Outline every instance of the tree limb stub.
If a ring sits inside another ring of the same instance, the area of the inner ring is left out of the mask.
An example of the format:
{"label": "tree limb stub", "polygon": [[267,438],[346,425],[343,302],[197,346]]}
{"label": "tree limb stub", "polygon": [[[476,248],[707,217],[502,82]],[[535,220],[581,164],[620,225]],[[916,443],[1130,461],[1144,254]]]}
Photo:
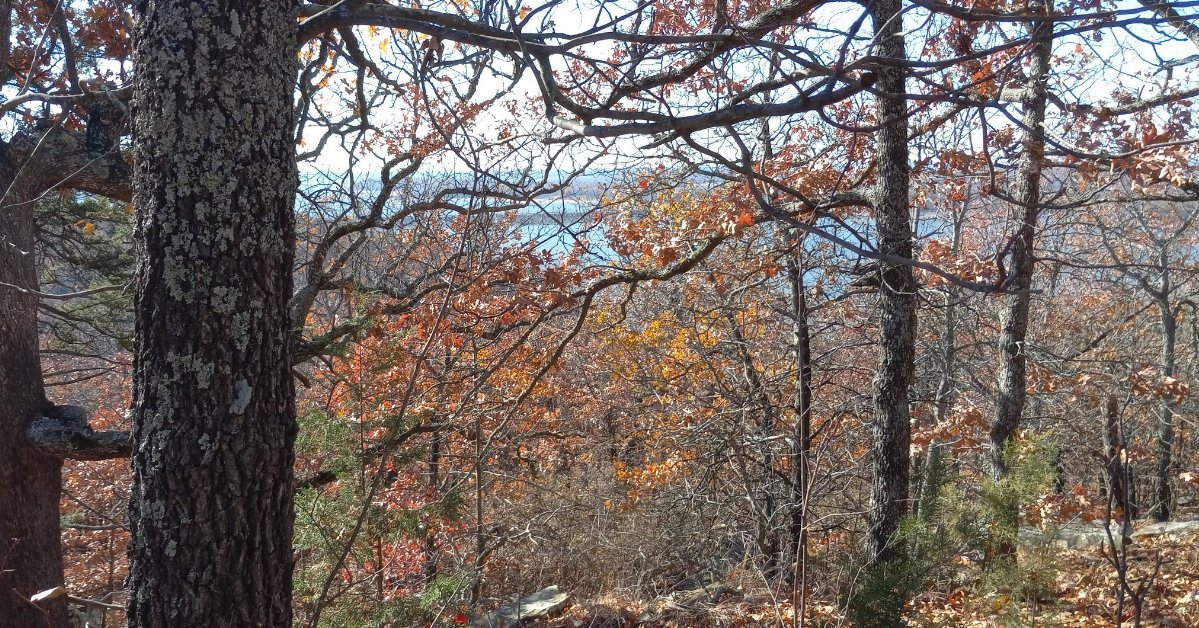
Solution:
{"label": "tree limb stub", "polygon": [[95,431],[88,424],[88,412],[79,406],[52,406],[41,416],[35,417],[26,428],[26,437],[33,446],[45,454],[56,457],[79,460],[101,460],[130,457],[131,453],[131,437],[128,431]]}
{"label": "tree limb stub", "polygon": [[[93,126],[86,133],[67,131],[58,125],[49,128],[20,133],[0,148],[7,152],[13,162],[25,164],[21,171],[21,177],[27,186],[45,192],[66,187],[123,201],[131,200],[131,169],[116,146],[99,151],[88,150],[89,136],[94,144],[99,136],[109,135],[109,140],[122,132],[121,128],[102,130]],[[111,116],[96,121],[98,126],[111,121]],[[6,193],[0,189],[0,197]]]}

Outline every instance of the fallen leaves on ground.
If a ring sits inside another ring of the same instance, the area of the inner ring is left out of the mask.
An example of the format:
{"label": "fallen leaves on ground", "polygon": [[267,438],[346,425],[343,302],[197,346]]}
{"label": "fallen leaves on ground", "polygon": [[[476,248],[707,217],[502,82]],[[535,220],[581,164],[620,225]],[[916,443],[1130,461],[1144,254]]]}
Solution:
{"label": "fallen leaves on ground", "polygon": [[[908,619],[911,626],[981,628],[1000,626],[1059,626],[1065,628],[1092,628],[1115,626],[1120,577],[1099,545],[1059,553],[1056,598],[1023,603],[999,592],[985,595],[969,589],[925,593],[911,603]],[[689,608],[667,608],[654,601],[609,600],[576,604],[561,617],[535,625],[551,628],[622,628],[636,626],[651,628],[733,628],[753,626],[792,626],[792,603],[785,597],[751,592],[743,597]],[[1151,575],[1142,609],[1142,627],[1179,628],[1199,626],[1199,535],[1193,530],[1182,533],[1138,538],[1128,547],[1129,583],[1134,590]],[[808,626],[850,626],[840,606],[829,601],[812,601],[807,605]],[[1126,594],[1121,622],[1130,626],[1134,611],[1132,600]]]}

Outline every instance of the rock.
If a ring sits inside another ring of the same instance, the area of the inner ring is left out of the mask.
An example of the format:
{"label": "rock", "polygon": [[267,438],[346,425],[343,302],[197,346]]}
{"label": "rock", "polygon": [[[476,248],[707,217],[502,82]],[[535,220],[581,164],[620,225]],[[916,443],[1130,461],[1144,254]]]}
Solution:
{"label": "rock", "polygon": [[[1075,549],[1099,545],[1106,545],[1108,541],[1108,532],[1102,524],[1079,523],[1075,522],[1061,525],[1056,528],[1044,531],[1034,528],[1023,528],[1020,532],[1020,538],[1025,541],[1040,541],[1047,542],[1060,549]],[[1117,522],[1113,522],[1111,526],[1112,539],[1117,547],[1121,546],[1124,540],[1121,533],[1121,525]]]}
{"label": "rock", "polygon": [[105,617],[105,608],[94,606],[83,606],[71,604],[68,608],[68,624],[69,628],[97,628],[104,625]]}
{"label": "rock", "polygon": [[1141,537],[1153,537],[1174,534],[1190,534],[1199,533],[1199,521],[1168,521],[1146,525],[1132,533],[1132,537],[1136,538]]}
{"label": "rock", "polygon": [[570,603],[570,595],[562,591],[556,586],[552,586],[520,599],[515,602],[502,606],[484,616],[476,618],[469,623],[472,628],[505,628],[517,625],[523,620],[547,617],[556,614],[565,608]]}
{"label": "rock", "polygon": [[[1068,523],[1052,530],[1044,531],[1034,528],[1023,528],[1020,532],[1020,538],[1027,542],[1045,541],[1060,549],[1075,549],[1108,544],[1107,532],[1101,523]],[[1147,524],[1132,532],[1127,539],[1121,537],[1120,523],[1112,522],[1111,532],[1115,543],[1118,548],[1126,541],[1143,537],[1153,537],[1165,535],[1176,535],[1199,534],[1199,521],[1170,521],[1166,522]]]}

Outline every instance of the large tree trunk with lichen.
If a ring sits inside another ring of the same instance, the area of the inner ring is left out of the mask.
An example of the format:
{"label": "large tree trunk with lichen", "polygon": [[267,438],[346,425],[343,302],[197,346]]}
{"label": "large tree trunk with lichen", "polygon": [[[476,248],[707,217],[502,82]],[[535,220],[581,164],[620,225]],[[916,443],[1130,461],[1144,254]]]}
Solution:
{"label": "large tree trunk with lichen", "polygon": [[[912,270],[908,264],[881,261],[879,362],[874,381],[873,399],[875,416],[871,453],[872,487],[867,524],[866,550],[872,563],[885,562],[901,555],[892,538],[906,512],[909,490],[909,452],[911,431],[908,392],[913,378],[915,333],[916,329],[915,286]],[[875,202],[875,217],[880,253],[903,259],[912,258],[912,234],[908,196],[909,178],[905,70],[901,63],[883,65],[878,72],[877,87],[880,93],[878,109],[881,126],[876,136],[878,156],[878,190]],[[901,60],[906,57],[899,0],[881,0],[871,5],[879,57]]]}
{"label": "large tree trunk with lichen", "polygon": [[129,626],[136,627],[284,626],[291,626],[294,412],[288,303],[294,252],[293,208],[296,185],[291,101],[295,72],[296,4],[287,0],[265,0],[257,3],[150,0],[141,4],[134,51],[138,72],[134,89],[134,172],[140,261],[137,276],[133,483],[131,517]]}
{"label": "large tree trunk with lichen", "polygon": [[61,460],[42,453],[30,445],[24,436],[27,425],[47,408],[38,351],[37,292],[33,203],[28,184],[14,181],[19,167],[11,158],[7,146],[0,146],[0,190],[7,192],[0,206],[0,410],[5,414],[0,417],[0,628],[26,628],[65,625],[65,606],[62,599],[46,602],[39,609],[28,601],[29,596],[63,583],[63,566],[59,522],[59,503],[61,487]]}

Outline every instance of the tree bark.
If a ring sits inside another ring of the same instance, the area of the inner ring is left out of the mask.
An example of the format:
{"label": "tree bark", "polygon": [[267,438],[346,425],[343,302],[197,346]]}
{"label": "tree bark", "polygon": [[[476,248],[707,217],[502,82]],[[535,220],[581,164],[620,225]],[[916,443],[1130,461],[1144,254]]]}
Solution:
{"label": "tree bark", "polygon": [[29,595],[63,584],[59,518],[62,457],[96,458],[109,457],[93,447],[99,441],[113,441],[114,434],[93,432],[76,418],[71,422],[76,438],[68,449],[46,447],[30,431],[31,427],[52,428],[57,434],[56,409],[45,397],[39,354],[38,316],[39,291],[35,244],[35,203],[45,193],[61,186],[117,198],[128,198],[128,167],[114,146],[97,152],[89,150],[82,136],[55,126],[19,132],[8,142],[0,142],[0,264],[0,406],[6,414],[0,421],[0,627],[65,626],[66,610],[64,597],[41,602],[41,611],[28,602]]}
{"label": "tree bark", "polygon": [[294,248],[293,210],[296,181],[292,104],[297,6],[288,0],[265,0],[257,3],[150,0],[140,3],[135,37],[134,150],[138,253],[134,379],[134,448],[131,518],[129,626],[134,627],[291,627],[294,438],[296,431],[291,363],[289,299]]}
{"label": "tree bark", "polygon": [[45,396],[38,350],[37,297],[33,201],[38,192],[31,182],[16,180],[20,166],[11,159],[8,145],[0,145],[0,193],[7,192],[0,204],[0,408],[5,414],[0,420],[0,628],[30,628],[42,626],[65,626],[66,616],[65,598],[46,603],[45,612],[27,601],[32,594],[63,584],[63,567],[59,522],[59,505],[61,486],[61,460],[41,453],[25,442],[27,423],[50,407]]}
{"label": "tree bark", "polygon": [[43,453],[59,458],[67,458],[77,460],[101,460],[131,457],[131,434],[124,431],[95,431],[88,424],[88,416],[85,409],[77,406],[61,406],[49,405],[47,409],[40,413],[28,424],[25,436],[32,445]]}
{"label": "tree bark", "polygon": [[[871,448],[872,481],[866,549],[871,561],[877,563],[900,557],[900,550],[890,541],[906,512],[909,493],[911,428],[908,394],[914,371],[914,348],[916,324],[915,287],[911,266],[880,261],[880,356],[873,387],[875,419]],[[876,86],[879,91],[878,116],[881,126],[877,133],[878,171],[878,189],[874,210],[880,253],[904,259],[912,258],[912,234],[909,203],[909,177],[905,71],[900,63],[892,63],[879,68]],[[904,60],[905,53],[900,0],[881,0],[869,6],[875,26],[878,56],[890,60]]]}
{"label": "tree bark", "polygon": [[[1158,426],[1156,460],[1153,487],[1153,507],[1150,514],[1157,522],[1170,520],[1172,496],[1171,480],[1172,459],[1174,440],[1174,411],[1175,401],[1169,397],[1161,401],[1158,413]],[[1175,352],[1177,333],[1176,309],[1171,306],[1170,299],[1171,291],[1168,260],[1163,251],[1162,260],[1162,276],[1158,302],[1161,325],[1161,340],[1160,359],[1162,377],[1173,377],[1175,373]]]}
{"label": "tree bark", "polygon": [[804,238],[794,237],[796,250],[786,263],[791,295],[793,348],[797,379],[793,408],[795,423],[790,445],[791,487],[789,526],[792,570],[789,576],[792,587],[792,600],[801,622],[805,620],[807,593],[808,523],[810,516],[810,457],[812,446],[811,421],[813,393],[812,386],[813,372],[809,315],[804,277],[803,250]]}
{"label": "tree bark", "polygon": [[1126,461],[1127,445],[1119,419],[1119,404],[1115,395],[1108,395],[1105,400],[1103,412],[1104,424],[1103,440],[1105,476],[1104,489],[1110,501],[1122,511],[1122,518],[1126,525],[1139,514],[1136,504],[1132,500],[1127,474],[1129,467]]}
{"label": "tree bark", "polygon": [[[1052,20],[1042,20],[1034,23],[1032,37],[1032,55],[1024,104],[1022,149],[1018,165],[1014,198],[1019,216],[1017,230],[1008,246],[1011,260],[1004,286],[1010,291],[1001,321],[1000,358],[995,414],[990,433],[992,477],[998,482],[1008,473],[1003,454],[1007,444],[1019,428],[1027,396],[1026,359],[1025,344],[1028,330],[1032,279],[1034,269],[1035,237],[1041,202],[1041,180],[1045,148],[1045,116],[1050,57],[1052,50]],[[1034,0],[1029,6],[1033,13],[1047,14],[1049,9],[1042,0]]]}
{"label": "tree bark", "polygon": [[[934,396],[934,408],[933,425],[941,425],[948,419],[957,383],[957,357],[958,353],[956,333],[957,324],[956,307],[961,295],[960,288],[950,285],[945,288],[945,304],[942,320],[941,339],[939,345],[939,365],[940,377]],[[936,498],[935,494],[944,462],[945,444],[931,441],[917,481],[918,485],[913,502],[913,515],[926,517],[928,507]],[[954,213],[953,226],[952,252],[955,256],[960,253],[962,233],[970,198],[968,194],[959,211]]]}

